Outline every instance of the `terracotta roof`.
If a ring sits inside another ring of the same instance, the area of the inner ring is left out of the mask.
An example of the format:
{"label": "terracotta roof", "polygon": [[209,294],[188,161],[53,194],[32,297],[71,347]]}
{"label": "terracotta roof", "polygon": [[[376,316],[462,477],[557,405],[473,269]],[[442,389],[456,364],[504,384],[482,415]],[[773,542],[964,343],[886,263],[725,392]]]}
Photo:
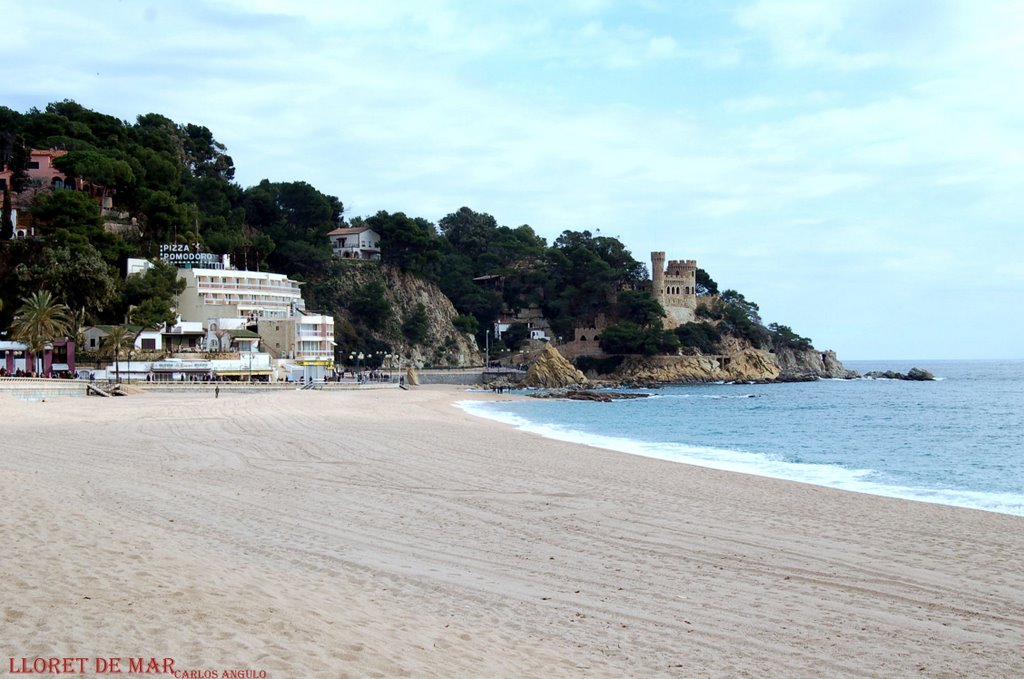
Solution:
{"label": "terracotta roof", "polygon": [[363,227],[339,228],[328,232],[327,236],[332,236],[355,235],[372,229],[367,226]]}

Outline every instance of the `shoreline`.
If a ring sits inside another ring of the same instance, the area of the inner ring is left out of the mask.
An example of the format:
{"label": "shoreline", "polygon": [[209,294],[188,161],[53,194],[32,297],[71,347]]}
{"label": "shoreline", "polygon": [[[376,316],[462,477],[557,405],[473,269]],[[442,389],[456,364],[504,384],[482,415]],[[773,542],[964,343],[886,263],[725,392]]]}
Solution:
{"label": "shoreline", "polygon": [[[820,463],[794,463],[769,459],[761,453],[688,444],[628,438],[588,432],[583,430],[549,426],[533,422],[511,413],[472,406],[478,401],[463,400],[453,404],[471,415],[510,426],[519,431],[548,439],[674,463],[701,467],[726,472],[811,485],[822,488],[901,500],[981,511],[1024,518],[1024,507],[1017,496],[994,491],[904,486],[868,481],[860,478],[864,472]],[[734,459],[738,455],[764,459],[741,461]],[[818,480],[817,476],[825,476],[817,470],[826,467],[828,479]],[[732,459],[720,458],[725,455]]]}
{"label": "shoreline", "polygon": [[732,676],[747,673],[763,676],[1011,676],[1024,674],[1018,643],[1024,636],[1024,580],[1016,561],[1024,551],[1024,518],[861,494],[656,460],[543,438],[463,412],[454,402],[511,397],[430,385],[410,390],[221,394],[147,394],[117,399],[5,402],[9,422],[0,459],[0,491],[11,500],[0,522],[9,540],[0,569],[5,625],[2,653],[11,658],[104,655],[171,657],[179,669],[252,668],[270,676]]}

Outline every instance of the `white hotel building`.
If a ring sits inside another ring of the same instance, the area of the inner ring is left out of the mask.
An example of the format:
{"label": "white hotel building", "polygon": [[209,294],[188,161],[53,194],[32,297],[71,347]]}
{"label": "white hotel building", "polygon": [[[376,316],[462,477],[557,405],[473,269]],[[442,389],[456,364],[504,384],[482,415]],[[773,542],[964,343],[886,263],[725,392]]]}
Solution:
{"label": "white hotel building", "polygon": [[257,271],[245,271],[222,269],[183,269],[178,270],[178,276],[186,281],[186,288],[178,297],[177,310],[183,319],[205,323],[211,318],[240,317],[255,321],[260,319],[287,318],[296,312],[304,312],[305,306],[298,282],[288,279],[286,275]]}
{"label": "white hotel building", "polygon": [[334,366],[334,320],[331,315],[307,314],[298,282],[288,279],[285,275],[259,271],[245,271],[226,269],[182,268],[177,273],[187,284],[177,301],[177,312],[183,321],[200,321],[207,329],[219,319],[240,318],[256,326],[264,349],[276,358],[301,367],[306,379],[322,379]]}

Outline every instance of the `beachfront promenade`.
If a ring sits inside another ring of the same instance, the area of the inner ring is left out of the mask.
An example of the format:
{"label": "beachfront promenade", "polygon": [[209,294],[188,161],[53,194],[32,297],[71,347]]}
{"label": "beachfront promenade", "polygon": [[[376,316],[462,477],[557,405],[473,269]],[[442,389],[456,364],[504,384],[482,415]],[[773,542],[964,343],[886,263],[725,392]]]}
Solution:
{"label": "beachfront promenade", "polygon": [[20,398],[33,399],[62,396],[87,396],[91,385],[108,392],[118,383],[124,393],[155,392],[213,392],[218,386],[222,393],[292,391],[305,388],[311,390],[360,390],[398,388],[399,381],[368,381],[360,383],[354,380],[346,380],[339,382],[318,382],[307,384],[291,382],[199,382],[178,381],[156,382],[123,381],[119,383],[110,381],[93,381],[76,379],[14,378],[2,377],[0,381],[0,395],[7,394]]}
{"label": "beachfront promenade", "polygon": [[[310,390],[360,390],[398,388],[401,381],[397,372],[382,380],[369,379],[361,383],[351,378],[338,381],[317,381],[309,384],[279,381],[274,382],[220,381],[214,382],[121,380],[121,382],[19,377],[0,377],[0,395],[7,393],[23,399],[35,400],[60,396],[87,396],[91,384],[105,391],[120,383],[125,393],[142,391],[163,392],[196,391],[213,391],[219,386],[223,393],[288,391],[306,388]],[[418,377],[421,385],[438,384],[470,386],[484,384],[495,379],[520,380],[525,374],[524,370],[465,368],[461,369],[426,369],[418,371]]]}

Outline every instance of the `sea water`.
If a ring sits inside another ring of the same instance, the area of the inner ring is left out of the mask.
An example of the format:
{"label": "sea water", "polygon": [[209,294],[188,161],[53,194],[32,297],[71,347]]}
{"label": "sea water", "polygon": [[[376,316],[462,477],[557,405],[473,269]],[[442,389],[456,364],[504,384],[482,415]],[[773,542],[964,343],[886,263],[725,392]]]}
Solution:
{"label": "sea water", "polygon": [[635,390],[650,394],[647,398],[600,403],[547,399],[460,403],[462,407],[475,414],[511,423],[522,429],[553,438],[667,460],[803,482],[853,491],[1024,515],[1024,361],[847,362],[854,371],[891,370],[905,372],[915,365],[932,371],[938,379],[930,383],[880,379],[831,380],[765,385],[739,384],[684,385]]}

